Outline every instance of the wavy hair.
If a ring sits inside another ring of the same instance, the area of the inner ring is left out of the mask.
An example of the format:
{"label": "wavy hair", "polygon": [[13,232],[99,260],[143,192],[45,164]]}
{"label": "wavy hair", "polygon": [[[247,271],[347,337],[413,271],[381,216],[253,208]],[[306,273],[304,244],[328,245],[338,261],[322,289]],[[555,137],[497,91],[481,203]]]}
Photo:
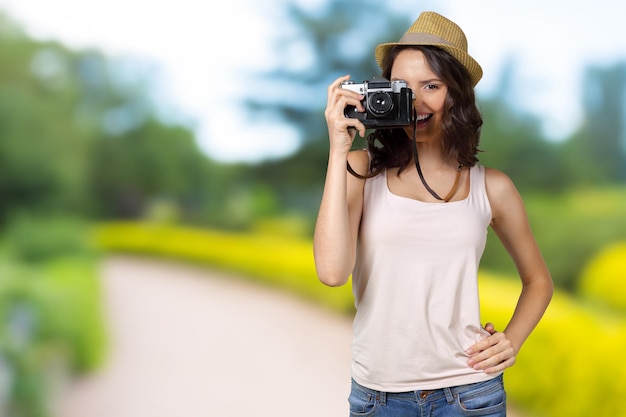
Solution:
{"label": "wavy hair", "polygon": [[[474,166],[478,161],[480,130],[483,123],[481,114],[476,104],[474,88],[468,73],[458,61],[442,49],[432,46],[405,46],[401,45],[393,48],[387,55],[383,63],[382,77],[390,79],[392,67],[395,59],[402,50],[411,49],[422,51],[431,69],[447,85],[447,92],[442,121],[442,142],[444,153],[448,158],[469,167]],[[368,149],[372,157],[371,161],[370,170],[374,175],[387,168],[399,167],[401,172],[413,161],[412,143],[413,139],[408,137],[402,127],[394,129],[377,129],[367,137]],[[354,176],[354,171],[350,170]]]}

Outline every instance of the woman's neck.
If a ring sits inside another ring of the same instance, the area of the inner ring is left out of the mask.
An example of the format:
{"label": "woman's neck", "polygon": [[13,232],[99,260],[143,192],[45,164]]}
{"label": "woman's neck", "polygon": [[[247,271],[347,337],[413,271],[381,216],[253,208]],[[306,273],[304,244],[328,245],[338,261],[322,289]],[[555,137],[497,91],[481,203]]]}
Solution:
{"label": "woman's neck", "polygon": [[417,142],[418,153],[419,157],[419,162],[423,169],[428,170],[439,170],[439,169],[451,167],[455,169],[457,168],[458,162],[453,160],[444,154],[441,142],[434,142],[430,141],[428,142]]}

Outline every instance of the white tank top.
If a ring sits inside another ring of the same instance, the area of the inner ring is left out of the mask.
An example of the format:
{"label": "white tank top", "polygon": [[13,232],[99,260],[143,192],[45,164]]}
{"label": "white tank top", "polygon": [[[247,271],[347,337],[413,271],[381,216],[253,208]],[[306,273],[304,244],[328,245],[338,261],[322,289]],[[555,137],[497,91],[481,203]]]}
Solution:
{"label": "white tank top", "polygon": [[481,165],[470,168],[470,191],[467,199],[445,203],[429,203],[395,195],[388,189],[386,172],[367,180],[365,186],[362,218],[357,250],[357,262],[351,278],[357,310],[353,326],[352,360],[351,373],[356,382],[372,389],[389,392],[399,392],[447,387],[483,381],[498,376],[474,370],[467,365],[468,355],[463,351],[489,334],[481,327],[477,278],[478,266],[485,246],[491,211],[485,189],[485,170]]}

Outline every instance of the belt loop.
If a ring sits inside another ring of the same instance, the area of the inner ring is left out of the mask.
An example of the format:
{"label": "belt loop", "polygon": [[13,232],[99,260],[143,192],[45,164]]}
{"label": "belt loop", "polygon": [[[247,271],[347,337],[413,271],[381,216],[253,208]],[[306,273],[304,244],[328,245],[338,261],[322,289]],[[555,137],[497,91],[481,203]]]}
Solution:
{"label": "belt loop", "polygon": [[448,404],[452,404],[454,401],[454,396],[450,388],[447,387],[443,389],[445,394],[446,399],[448,403]]}
{"label": "belt loop", "polygon": [[386,392],[379,392],[380,401],[380,405],[382,406],[386,406],[386,402],[387,394]]}

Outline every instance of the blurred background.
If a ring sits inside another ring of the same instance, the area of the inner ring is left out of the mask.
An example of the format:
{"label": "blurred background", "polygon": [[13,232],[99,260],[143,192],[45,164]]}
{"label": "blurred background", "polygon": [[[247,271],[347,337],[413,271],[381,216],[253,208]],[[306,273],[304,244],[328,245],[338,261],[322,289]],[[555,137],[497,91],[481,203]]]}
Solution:
{"label": "blurred background", "polygon": [[[503,170],[514,180],[525,200],[532,225],[558,290],[553,304],[510,374],[509,398],[526,416],[626,416],[622,382],[626,369],[618,359],[626,342],[626,53],[622,20],[626,5],[607,0],[586,4],[534,0],[513,4],[498,2],[327,0],[237,0],[211,5],[189,0],[110,0],[106,2],[0,0],[0,416],[47,417],[58,380],[79,377],[106,364],[108,335],[101,284],[102,263],[116,252],[149,254],[234,272],[273,288],[289,289],[344,317],[352,314],[349,291],[321,289],[315,278],[309,245],[323,185],[327,154],[326,128],[323,115],[327,84],[344,73],[360,82],[380,73],[372,56],[375,44],[398,39],[423,10],[437,11],[459,24],[468,36],[470,53],[485,70],[476,92],[485,122],[481,142],[480,163]],[[516,280],[515,268],[494,235],[490,237],[482,264],[485,310],[503,326],[510,311],[498,304]]]}

